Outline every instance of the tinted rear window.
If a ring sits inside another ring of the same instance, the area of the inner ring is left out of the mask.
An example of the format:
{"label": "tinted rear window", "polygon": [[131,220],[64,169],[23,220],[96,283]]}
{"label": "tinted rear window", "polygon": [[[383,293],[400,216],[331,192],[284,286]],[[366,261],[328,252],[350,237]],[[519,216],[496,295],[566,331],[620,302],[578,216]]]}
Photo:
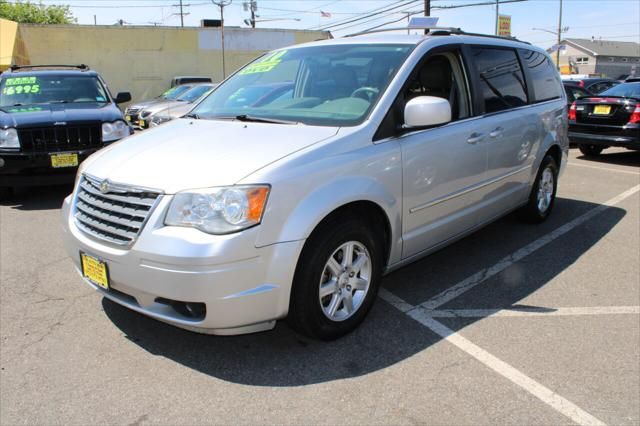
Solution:
{"label": "tinted rear window", "polygon": [[472,47],[473,58],[478,69],[481,95],[483,99],[486,113],[495,112],[526,105],[527,101],[526,88],[522,70],[514,50],[479,47]]}
{"label": "tinted rear window", "polygon": [[536,101],[539,102],[560,98],[562,95],[562,84],[558,73],[554,65],[544,54],[526,49],[521,49],[520,51],[524,59],[524,65],[528,68]]}

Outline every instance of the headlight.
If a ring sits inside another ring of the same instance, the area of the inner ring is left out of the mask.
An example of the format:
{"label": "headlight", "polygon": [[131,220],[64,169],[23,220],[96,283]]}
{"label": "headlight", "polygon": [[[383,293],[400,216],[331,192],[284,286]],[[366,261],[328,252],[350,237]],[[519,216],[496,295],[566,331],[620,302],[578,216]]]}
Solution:
{"label": "headlight", "polygon": [[0,148],[12,148],[16,149],[20,147],[19,139],[17,130],[14,128],[8,128],[6,129],[0,129]]}
{"label": "headlight", "polygon": [[172,117],[154,115],[151,121],[151,124],[155,126],[159,125],[172,120]]}
{"label": "headlight", "polygon": [[226,234],[236,232],[261,223],[262,217],[270,189],[268,185],[257,185],[255,186],[237,186],[191,190],[175,194],[168,211],[165,220],[166,225],[194,227],[204,232],[212,234]]}
{"label": "headlight", "polygon": [[120,120],[110,123],[102,123],[102,138],[103,142],[109,142],[121,139],[130,135],[129,128],[125,122]]}

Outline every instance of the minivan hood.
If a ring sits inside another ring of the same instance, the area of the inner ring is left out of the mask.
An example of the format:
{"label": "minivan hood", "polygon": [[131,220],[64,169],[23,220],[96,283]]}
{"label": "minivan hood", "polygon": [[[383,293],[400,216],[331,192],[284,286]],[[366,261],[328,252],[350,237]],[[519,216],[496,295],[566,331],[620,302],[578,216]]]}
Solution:
{"label": "minivan hood", "polygon": [[167,193],[174,193],[181,190],[231,185],[261,168],[290,154],[335,135],[339,127],[329,127],[209,120],[179,119],[127,138],[98,152],[88,159],[84,172],[99,179],[108,179],[113,182],[161,190]]}
{"label": "minivan hood", "polygon": [[123,119],[121,111],[114,104],[106,103],[83,102],[81,103],[51,104],[24,105],[0,108],[0,127],[27,127],[50,126],[55,122],[62,123],[91,122],[110,122]]}

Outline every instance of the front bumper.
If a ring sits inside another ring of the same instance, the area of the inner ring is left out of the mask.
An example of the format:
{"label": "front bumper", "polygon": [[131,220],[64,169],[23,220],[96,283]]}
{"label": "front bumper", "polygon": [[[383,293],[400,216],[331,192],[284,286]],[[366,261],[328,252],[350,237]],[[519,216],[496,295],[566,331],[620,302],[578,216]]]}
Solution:
{"label": "front bumper", "polygon": [[[62,212],[65,246],[81,276],[80,251],[103,260],[107,264],[112,291],[101,289],[85,279],[87,283],[107,298],[131,309],[172,325],[201,333],[225,335],[255,332],[273,328],[276,320],[285,317],[288,311],[290,290],[296,263],[304,241],[285,242],[256,249],[257,226],[239,233],[219,236],[209,235],[192,228],[168,227],[162,224],[171,197],[163,196],[133,246],[124,248],[93,239],[78,229],[70,212],[72,205],[72,195],[64,201]],[[207,307],[203,318],[192,318],[175,309],[165,300],[203,304]]]}
{"label": "front bumper", "polygon": [[[12,152],[0,152],[0,186],[28,186],[73,183],[77,170],[77,166],[72,167],[54,168],[51,165],[51,154],[59,154],[59,152],[53,152],[49,153],[45,152],[34,153]],[[68,151],[78,154],[78,164],[102,147],[98,147],[76,151]]]}

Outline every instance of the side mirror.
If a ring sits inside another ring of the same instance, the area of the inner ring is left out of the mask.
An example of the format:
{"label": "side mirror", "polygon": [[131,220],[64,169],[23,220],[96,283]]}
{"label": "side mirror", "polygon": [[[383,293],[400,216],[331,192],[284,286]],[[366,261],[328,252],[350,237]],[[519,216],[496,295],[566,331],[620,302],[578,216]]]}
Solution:
{"label": "side mirror", "polygon": [[115,98],[114,100],[116,104],[125,103],[131,101],[132,98],[130,93],[128,92],[119,92]]}
{"label": "side mirror", "polygon": [[410,128],[415,127],[425,127],[448,123],[451,121],[451,107],[448,100],[439,97],[427,96],[419,96],[408,101],[405,106],[404,115],[404,126]]}

